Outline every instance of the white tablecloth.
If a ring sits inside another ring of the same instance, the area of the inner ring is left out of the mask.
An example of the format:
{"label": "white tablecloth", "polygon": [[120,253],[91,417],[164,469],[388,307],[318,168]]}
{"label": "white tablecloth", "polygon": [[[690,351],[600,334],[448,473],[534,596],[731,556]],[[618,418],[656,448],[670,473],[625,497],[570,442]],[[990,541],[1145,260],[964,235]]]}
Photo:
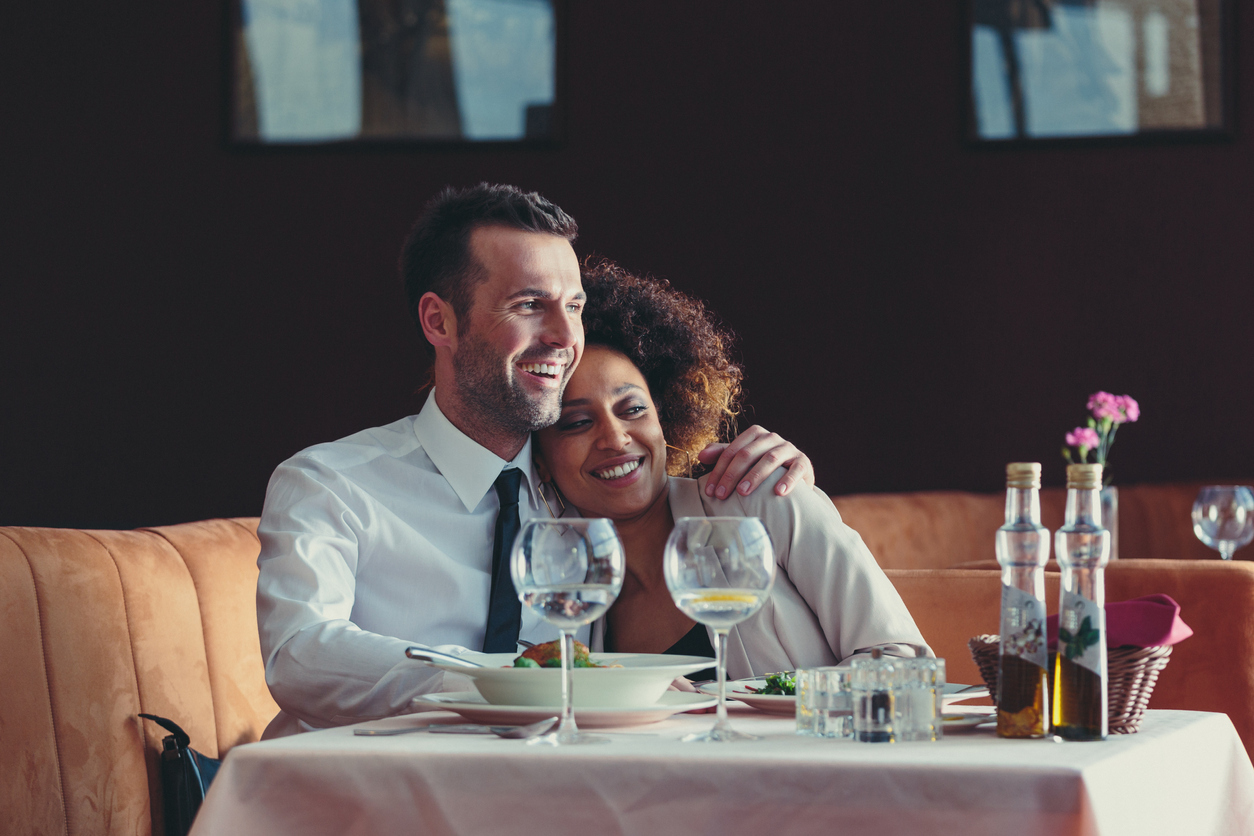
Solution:
{"label": "white tablecloth", "polygon": [[[230,752],[198,816],[192,836],[358,834],[533,833],[759,834],[788,833],[949,834],[1165,834],[1195,836],[1254,833],[1254,769],[1227,715],[1178,711],[1149,711],[1140,732],[1095,743],[998,740],[990,730],[949,735],[939,743],[873,744],[796,737],[792,720],[738,709],[731,713],[734,727],[766,737],[762,741],[725,744],[682,744],[679,736],[712,725],[712,715],[681,715],[659,724],[622,730],[609,744],[557,748],[533,746],[488,736],[417,733],[394,737],[355,737],[347,727],[237,747]],[[409,725],[456,719],[444,714],[422,714],[386,722]]]}

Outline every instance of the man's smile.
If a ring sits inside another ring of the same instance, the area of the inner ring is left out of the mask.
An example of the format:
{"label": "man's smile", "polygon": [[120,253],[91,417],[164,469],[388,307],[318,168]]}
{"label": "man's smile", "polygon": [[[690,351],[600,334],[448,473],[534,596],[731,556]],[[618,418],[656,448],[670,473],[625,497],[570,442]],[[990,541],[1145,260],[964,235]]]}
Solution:
{"label": "man's smile", "polygon": [[525,362],[517,364],[517,368],[521,371],[536,376],[553,380],[560,379],[566,368],[566,363],[545,363]]}

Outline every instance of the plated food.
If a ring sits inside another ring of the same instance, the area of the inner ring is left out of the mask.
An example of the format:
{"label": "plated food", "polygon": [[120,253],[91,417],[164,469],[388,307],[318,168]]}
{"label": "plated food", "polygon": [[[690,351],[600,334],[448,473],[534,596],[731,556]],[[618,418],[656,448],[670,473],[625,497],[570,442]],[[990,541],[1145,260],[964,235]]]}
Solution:
{"label": "plated food", "polygon": [[[773,674],[765,677],[736,680],[727,682],[727,696],[764,712],[791,715],[796,712],[795,679],[791,674]],[[942,701],[945,706],[965,700],[989,696],[985,686],[970,686],[951,682],[945,686]],[[697,688],[702,693],[714,695],[717,691],[717,683],[704,683]],[[793,693],[783,693],[790,679],[793,683]],[[773,686],[768,682],[772,677],[776,678]]]}
{"label": "plated food", "polygon": [[751,692],[766,696],[795,696],[796,690],[796,679],[795,672],[768,673],[765,677],[765,686],[759,689],[748,688]]}
{"label": "plated food", "polygon": [[[528,648],[514,660],[513,667],[518,668],[561,668],[561,643],[559,639]],[[614,666],[598,664],[591,660],[589,647],[577,640],[572,641],[574,651],[571,668],[597,668]]]}

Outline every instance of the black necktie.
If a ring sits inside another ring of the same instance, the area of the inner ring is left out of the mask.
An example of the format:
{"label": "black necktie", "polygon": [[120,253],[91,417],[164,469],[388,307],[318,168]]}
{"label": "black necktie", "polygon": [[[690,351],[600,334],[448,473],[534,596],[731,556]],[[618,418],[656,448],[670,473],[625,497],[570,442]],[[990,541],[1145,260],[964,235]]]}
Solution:
{"label": "black necktie", "polygon": [[520,528],[519,495],[522,473],[519,468],[504,469],[494,483],[500,502],[500,509],[495,528],[490,599],[483,651],[488,653],[499,652],[515,653],[521,624],[521,603],[517,595],[510,572],[510,555],[514,541]]}

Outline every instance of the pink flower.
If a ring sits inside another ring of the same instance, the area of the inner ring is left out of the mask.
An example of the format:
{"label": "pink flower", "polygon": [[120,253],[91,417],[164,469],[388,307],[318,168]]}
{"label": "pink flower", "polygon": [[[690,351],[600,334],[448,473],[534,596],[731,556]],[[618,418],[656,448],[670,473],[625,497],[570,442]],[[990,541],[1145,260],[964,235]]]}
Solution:
{"label": "pink flower", "polygon": [[1065,440],[1068,445],[1080,448],[1082,457],[1090,449],[1097,447],[1100,443],[1100,438],[1094,429],[1086,427],[1077,427],[1074,431],[1066,434]]}
{"label": "pink flower", "polygon": [[1108,418],[1116,422],[1121,422],[1122,418],[1120,409],[1121,405],[1119,397],[1107,392],[1100,391],[1090,396],[1087,407],[1095,418],[1100,420]]}
{"label": "pink flower", "polygon": [[1087,406],[1094,418],[1099,420],[1108,419],[1115,424],[1138,421],[1139,416],[1139,406],[1136,400],[1128,395],[1117,396],[1107,392],[1100,391],[1090,396]]}
{"label": "pink flower", "polygon": [[1122,420],[1119,418],[1114,418],[1115,423],[1132,422],[1136,422],[1139,418],[1139,403],[1129,395],[1123,395],[1118,398],[1120,408],[1124,416]]}

